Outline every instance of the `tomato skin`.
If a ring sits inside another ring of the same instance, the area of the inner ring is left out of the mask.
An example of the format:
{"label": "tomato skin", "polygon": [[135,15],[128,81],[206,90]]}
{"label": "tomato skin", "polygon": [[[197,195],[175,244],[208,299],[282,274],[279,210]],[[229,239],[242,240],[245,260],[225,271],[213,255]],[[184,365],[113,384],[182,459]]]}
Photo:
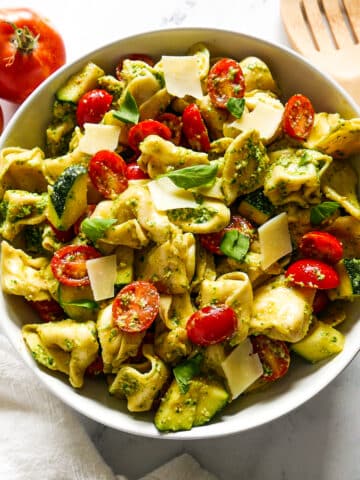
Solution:
{"label": "tomato skin", "polygon": [[337,272],[333,267],[322,261],[308,258],[298,260],[291,264],[284,275],[293,283],[303,287],[316,288],[322,290],[332,289],[337,287],[339,284],[339,276]]}
{"label": "tomato skin", "polygon": [[122,80],[122,75],[121,71],[123,67],[123,62],[128,59],[138,61],[142,61],[152,67],[155,63],[154,59],[148,55],[140,53],[133,53],[124,56],[120,58],[119,62],[115,70],[115,75],[118,80]]}
{"label": "tomato skin", "polygon": [[315,258],[331,264],[335,264],[343,258],[343,247],[341,242],[333,235],[327,232],[321,231],[312,231],[303,235],[303,236],[299,244],[299,249],[302,255],[306,257]]}
{"label": "tomato skin", "polygon": [[90,259],[98,258],[102,256],[100,252],[91,246],[83,245],[67,245],[56,251],[52,258],[50,265],[54,276],[62,284],[75,287],[91,285],[86,268],[86,261]]}
{"label": "tomato skin", "polygon": [[222,239],[226,232],[234,229],[238,230],[241,234],[246,235],[252,238],[254,233],[254,228],[252,224],[245,218],[237,215],[233,215],[230,222],[222,231],[206,234],[200,234],[198,235],[201,245],[206,249],[212,253],[219,255],[224,255],[224,253],[220,250],[220,246]]}
{"label": "tomato skin", "polygon": [[183,127],[183,132],[185,136],[187,141],[192,149],[198,151],[208,152],[210,148],[210,142],[208,133],[207,128],[203,120],[199,109],[196,104],[191,104],[186,106],[184,110],[182,115]]}
{"label": "tomato skin", "polygon": [[253,353],[257,353],[263,366],[264,372],[260,379],[266,382],[272,382],[284,376],[288,371],[290,364],[290,354],[287,346],[284,341],[271,339],[264,335],[260,334],[260,335],[250,337],[253,347]]}
{"label": "tomato skin", "polygon": [[243,98],[245,91],[245,79],[240,64],[231,58],[222,58],[211,67],[208,76],[208,90],[211,102],[218,108],[226,108],[229,98]]}
{"label": "tomato skin", "polygon": [[53,299],[49,300],[35,301],[29,301],[29,303],[33,309],[37,312],[40,318],[44,322],[51,322],[58,321],[64,318],[65,315],[63,310],[59,304]]}
{"label": "tomato skin", "polygon": [[4,119],[3,112],[1,106],[0,107],[0,134],[2,133],[4,126]]}
{"label": "tomato skin", "polygon": [[101,355],[98,355],[96,359],[86,368],[85,374],[92,377],[97,376],[103,373],[104,367],[103,361]]}
{"label": "tomato skin", "polygon": [[285,106],[283,121],[283,128],[286,134],[295,139],[300,140],[305,140],[309,135],[313,126],[315,113],[311,101],[305,96],[301,94],[295,94],[287,102]]}
{"label": "tomato skin", "polygon": [[182,118],[170,112],[166,112],[159,115],[156,119],[160,122],[166,125],[170,130],[172,134],[171,141],[176,145],[180,145],[181,138],[182,132]]}
{"label": "tomato skin", "polygon": [[122,331],[130,333],[136,333],[141,332],[149,328],[159,313],[160,299],[159,293],[154,285],[145,281],[136,281],[127,285],[120,290],[113,302],[112,308],[113,324]]}
{"label": "tomato skin", "polygon": [[[46,19],[29,8],[2,8],[0,14],[0,97],[14,103],[21,103],[31,94],[33,90],[51,74],[65,63],[66,59],[65,45],[60,35]],[[22,38],[22,45],[15,46],[16,36],[13,25],[18,29],[28,28],[27,39]],[[38,38],[34,44],[33,39],[38,35]]]}
{"label": "tomato skin", "polygon": [[85,93],[80,99],[77,106],[76,115],[77,122],[80,127],[83,127],[85,123],[99,123],[104,115],[109,109],[111,105],[113,99],[112,95],[105,90],[101,89],[94,89]]}
{"label": "tomato skin", "polygon": [[170,140],[172,136],[171,130],[164,124],[156,120],[150,120],[152,119],[142,121],[137,124],[132,126],[129,131],[128,136],[128,144],[135,152],[139,152],[139,145],[147,136],[152,135],[158,135],[166,140]]}
{"label": "tomato skin", "polygon": [[188,337],[192,343],[203,346],[219,343],[231,337],[235,331],[237,324],[237,318],[234,310],[226,305],[210,305],[202,308],[191,315],[187,322],[186,327]]}
{"label": "tomato skin", "polygon": [[59,230],[48,220],[47,221],[55,235],[57,240],[62,243],[66,243],[70,241],[75,235],[74,228],[72,227],[65,231]]}
{"label": "tomato skin", "polygon": [[314,298],[312,307],[314,315],[322,312],[327,306],[330,302],[329,298],[325,292],[324,290],[317,290]]}
{"label": "tomato skin", "polygon": [[130,180],[134,180],[149,179],[149,177],[147,173],[143,171],[137,163],[129,163],[131,164],[127,164],[126,173],[126,177]]}
{"label": "tomato skin", "polygon": [[107,199],[114,199],[119,194],[123,192],[128,186],[128,181],[126,175],[127,167],[126,163],[120,155],[112,151],[106,150],[100,150],[91,158],[88,166],[89,176],[93,184],[100,194],[104,196]]}

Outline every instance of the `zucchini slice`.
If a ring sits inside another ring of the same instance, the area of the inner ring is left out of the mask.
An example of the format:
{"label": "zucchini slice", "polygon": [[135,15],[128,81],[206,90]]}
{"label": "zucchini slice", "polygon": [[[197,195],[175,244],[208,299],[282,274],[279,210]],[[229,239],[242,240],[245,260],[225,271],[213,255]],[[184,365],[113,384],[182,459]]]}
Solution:
{"label": "zucchini slice", "polygon": [[105,73],[100,67],[90,61],[81,71],[71,76],[67,81],[56,93],[56,97],[58,101],[66,102],[77,103],[83,94],[97,86],[98,79]]}

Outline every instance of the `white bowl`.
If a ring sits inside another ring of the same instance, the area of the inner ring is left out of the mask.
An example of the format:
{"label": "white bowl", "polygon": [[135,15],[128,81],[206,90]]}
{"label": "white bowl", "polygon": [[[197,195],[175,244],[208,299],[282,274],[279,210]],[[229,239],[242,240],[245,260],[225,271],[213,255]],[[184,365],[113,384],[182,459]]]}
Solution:
{"label": "white bowl", "polygon": [[[209,424],[188,431],[162,435],[156,430],[150,414],[135,415],[127,412],[125,404],[109,395],[104,381],[88,380],[83,390],[73,390],[65,376],[39,367],[29,353],[21,337],[21,327],[23,323],[35,320],[34,315],[19,298],[0,293],[1,323],[5,332],[23,359],[49,389],[66,403],[83,414],[105,425],[129,433],[151,437],[164,437],[170,439],[194,439],[216,437],[244,431],[269,422],[295,409],[315,395],[333,380],[353,359],[360,347],[360,323],[358,319],[358,302],[354,302],[349,309],[349,317],[341,329],[346,336],[345,350],[330,360],[313,366],[298,359],[293,361],[289,374],[265,391],[240,398],[229,406]],[[44,144],[44,131],[49,121],[53,95],[69,76],[77,71],[88,61],[93,61],[109,72],[113,70],[120,56],[127,53],[140,52],[155,56],[184,54],[191,45],[197,42],[206,42],[213,56],[227,56],[239,59],[251,55],[260,57],[268,64],[282,91],[284,99],[295,93],[302,93],[311,98],[317,111],[338,112],[345,118],[360,116],[360,109],[341,87],[298,55],[287,49],[262,40],[234,32],[211,29],[190,28],[155,31],[123,39],[101,48],[62,68],[40,86],[18,110],[1,137],[0,148],[7,146],[18,146],[29,148]]]}

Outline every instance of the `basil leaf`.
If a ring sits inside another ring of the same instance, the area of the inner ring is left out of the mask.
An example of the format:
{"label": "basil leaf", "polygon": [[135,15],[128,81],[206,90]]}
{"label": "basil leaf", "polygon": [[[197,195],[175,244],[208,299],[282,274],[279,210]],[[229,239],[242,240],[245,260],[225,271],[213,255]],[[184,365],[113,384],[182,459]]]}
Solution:
{"label": "basil leaf", "polygon": [[228,101],[226,105],[226,106],[228,110],[233,116],[237,118],[241,118],[243,114],[245,106],[245,99],[243,98],[238,98],[231,97]]}
{"label": "basil leaf", "polygon": [[238,261],[242,261],[247,253],[249,249],[250,245],[250,240],[248,236],[244,235],[237,230],[233,229],[226,232],[222,239],[220,246],[220,250],[226,255]]}
{"label": "basil leaf", "polygon": [[89,309],[95,309],[99,307],[99,305],[96,301],[83,299],[85,300],[78,300],[71,302],[62,302],[61,305],[66,306],[75,306],[84,308]]}
{"label": "basil leaf", "polygon": [[322,223],[326,219],[332,215],[341,205],[337,202],[331,201],[327,201],[319,204],[311,208],[310,213],[310,222],[314,225],[318,225]]}
{"label": "basil leaf", "polygon": [[210,182],[214,180],[217,174],[218,166],[216,163],[212,163],[208,165],[197,165],[176,170],[167,173],[161,176],[166,176],[170,178],[175,185],[179,187],[184,189],[188,189],[204,185],[211,184]]}
{"label": "basil leaf", "polygon": [[105,231],[112,225],[118,221],[112,218],[110,219],[98,218],[86,218],[81,224],[81,231],[93,242],[95,242],[104,235]]}
{"label": "basil leaf", "polygon": [[180,392],[184,394],[189,390],[191,380],[194,376],[198,375],[200,371],[200,367],[203,357],[202,353],[199,353],[192,358],[187,360],[181,364],[177,365],[173,370],[174,375],[177,382],[179,386]]}
{"label": "basil leaf", "polygon": [[130,123],[134,124],[138,123],[140,114],[135,100],[131,93],[127,92],[125,96],[124,100],[119,110],[113,112],[113,116],[118,119],[126,123]]}

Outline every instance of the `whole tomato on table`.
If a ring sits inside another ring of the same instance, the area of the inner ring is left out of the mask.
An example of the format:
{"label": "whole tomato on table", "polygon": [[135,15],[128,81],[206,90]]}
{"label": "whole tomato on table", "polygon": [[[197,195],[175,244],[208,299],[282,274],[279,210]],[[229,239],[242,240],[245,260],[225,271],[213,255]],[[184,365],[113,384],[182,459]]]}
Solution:
{"label": "whole tomato on table", "polygon": [[50,24],[47,20],[29,8],[2,8],[0,12],[0,98],[16,103],[22,103],[35,88],[56,70],[65,63],[66,55],[64,43],[60,35]]}
{"label": "whole tomato on table", "polygon": [[1,106],[0,107],[0,134],[2,133],[4,125],[4,121],[3,112]]}

